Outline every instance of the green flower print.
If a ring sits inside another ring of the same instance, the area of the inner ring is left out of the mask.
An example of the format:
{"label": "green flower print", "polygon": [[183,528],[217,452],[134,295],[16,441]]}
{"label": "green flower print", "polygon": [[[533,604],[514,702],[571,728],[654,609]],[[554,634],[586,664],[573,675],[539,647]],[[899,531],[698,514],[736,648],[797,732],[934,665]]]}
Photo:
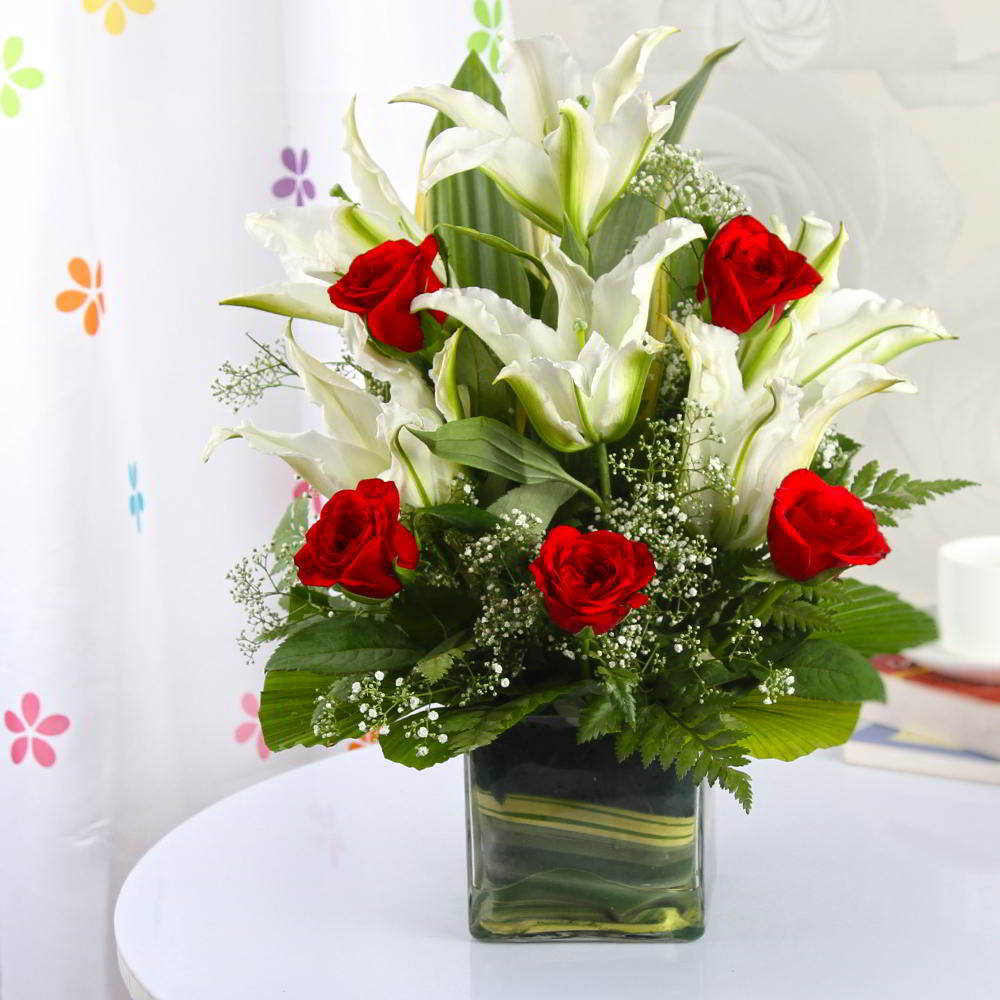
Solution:
{"label": "green flower print", "polygon": [[2,50],[3,84],[0,88],[0,110],[7,117],[15,117],[21,111],[21,99],[17,89],[31,90],[41,86],[44,81],[44,75],[39,69],[31,67],[16,68],[22,57],[24,47],[23,38],[12,36],[5,40]]}
{"label": "green flower print", "polygon": [[501,0],[493,0],[492,9],[486,0],[475,0],[473,9],[476,20],[484,27],[472,33],[467,40],[467,45],[470,50],[478,53],[494,73],[498,72],[500,57],[500,43],[503,37],[499,30],[503,16]]}

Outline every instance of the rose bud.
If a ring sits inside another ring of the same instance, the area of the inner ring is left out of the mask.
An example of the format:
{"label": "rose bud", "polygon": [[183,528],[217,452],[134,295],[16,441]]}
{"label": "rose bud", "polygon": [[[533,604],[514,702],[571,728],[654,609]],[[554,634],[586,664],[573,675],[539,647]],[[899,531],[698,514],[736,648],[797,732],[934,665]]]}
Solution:
{"label": "rose bud", "polygon": [[590,625],[596,635],[607,632],[621,621],[631,609],[641,607],[649,601],[648,596],[639,592],[654,578],[655,568],[651,554],[644,543],[632,541],[614,531],[600,530],[584,533],[571,526],[558,526],[549,532],[536,559],[529,566],[552,621],[560,628],[575,634]]}
{"label": "rose bud", "polygon": [[709,299],[712,323],[742,334],[773,307],[778,315],[789,302],[808,296],[823,280],[804,255],[789,249],[784,242],[750,215],[733,218],[718,231],[705,252],[703,264],[703,277],[697,288],[698,300]]}
{"label": "rose bud", "polygon": [[859,498],[843,487],[830,485],[808,469],[798,469],[787,475],[776,491],[770,514],[767,537],[771,556],[777,570],[785,576],[798,581],[805,581],[827,570],[857,565],[871,565],[883,559],[890,550],[873,513]]}
{"label": "rose bud", "polygon": [[[415,352],[423,347],[424,339],[419,315],[410,313],[410,304],[415,297],[426,292],[432,292],[444,287],[431,268],[439,250],[435,238],[430,235],[418,246],[406,240],[390,240],[354,258],[346,274],[327,290],[331,302],[342,310],[363,315],[372,338],[405,352]],[[433,312],[438,322],[445,322],[445,313]]]}
{"label": "rose bud", "polygon": [[352,593],[371,598],[386,598],[398,592],[402,586],[394,570],[396,565],[406,569],[414,569],[420,560],[417,545],[412,533],[399,522],[400,502],[398,490],[394,483],[376,479],[365,479],[356,488],[336,492],[324,506],[317,521],[307,530],[305,543],[295,557],[299,580],[306,586],[330,587],[337,585]]}

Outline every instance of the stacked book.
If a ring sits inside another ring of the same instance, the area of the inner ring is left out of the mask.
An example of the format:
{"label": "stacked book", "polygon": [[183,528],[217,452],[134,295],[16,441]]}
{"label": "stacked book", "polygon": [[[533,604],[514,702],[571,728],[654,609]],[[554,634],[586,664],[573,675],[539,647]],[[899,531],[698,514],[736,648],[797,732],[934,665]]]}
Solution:
{"label": "stacked book", "polygon": [[885,703],[866,702],[859,728],[845,748],[845,759],[851,763],[1000,784],[1000,682],[975,682],[935,672],[901,655],[885,655],[872,660],[885,682],[887,698]]}

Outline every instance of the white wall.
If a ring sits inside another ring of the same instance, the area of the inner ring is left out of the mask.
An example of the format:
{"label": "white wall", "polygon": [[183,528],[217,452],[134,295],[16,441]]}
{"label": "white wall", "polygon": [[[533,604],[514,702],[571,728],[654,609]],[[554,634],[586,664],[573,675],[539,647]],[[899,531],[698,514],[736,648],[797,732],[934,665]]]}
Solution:
{"label": "white wall", "polygon": [[922,390],[915,397],[879,397],[854,409],[840,426],[868,442],[868,455],[924,478],[966,477],[984,485],[914,512],[889,538],[895,552],[869,576],[920,601],[933,602],[935,548],[946,539],[972,533],[1000,533],[1000,156],[1000,4],[986,0],[548,0],[510,0],[518,35],[553,31],[563,35],[589,70],[602,65],[629,31],[656,24],[674,24],[684,32],[664,43],[651,60],[651,90],[665,91],[689,74],[707,51],[742,38],[745,44],[718,69],[686,140],[704,151],[708,164],[745,188],[758,217],[776,212],[791,220],[807,210],[847,223],[851,239],[841,269],[845,283],[935,307],[958,342],[924,348],[895,362]]}

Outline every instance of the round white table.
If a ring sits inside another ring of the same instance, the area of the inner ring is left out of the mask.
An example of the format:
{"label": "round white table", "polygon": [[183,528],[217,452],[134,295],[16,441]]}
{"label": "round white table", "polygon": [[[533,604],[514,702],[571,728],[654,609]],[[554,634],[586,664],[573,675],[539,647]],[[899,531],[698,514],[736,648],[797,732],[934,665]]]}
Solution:
{"label": "round white table", "polygon": [[325,759],[255,785],[203,811],[170,833],[139,861],[121,891],[114,919],[121,967],[134,1000],[311,1000],[328,997],[416,1000],[607,1000],[620,997],[725,1000],[995,1000],[1000,994],[1000,788],[848,766],[832,751],[792,764],[761,762],[754,766],[756,807],[748,818],[725,794],[715,793],[716,873],[706,936],[696,943],[480,943],[467,937],[462,769],[459,760],[418,773],[384,761],[376,748]]}

